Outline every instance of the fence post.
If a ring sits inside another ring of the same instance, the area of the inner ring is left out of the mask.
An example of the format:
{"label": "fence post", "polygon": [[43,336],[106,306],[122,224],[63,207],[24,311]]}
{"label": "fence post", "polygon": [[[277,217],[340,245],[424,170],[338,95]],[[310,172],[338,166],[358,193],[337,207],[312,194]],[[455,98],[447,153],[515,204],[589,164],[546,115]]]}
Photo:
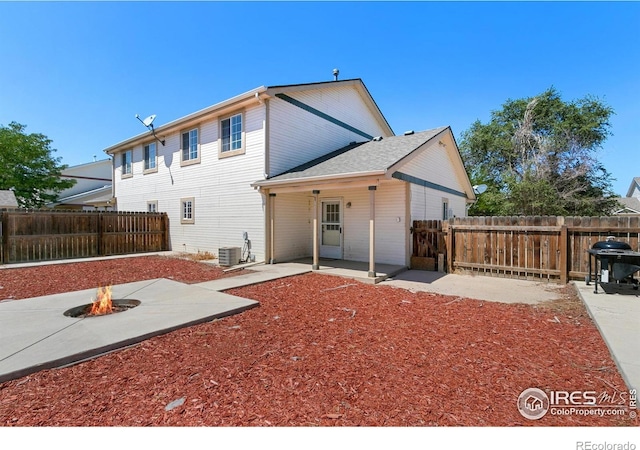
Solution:
{"label": "fence post", "polygon": [[103,223],[102,225],[103,218],[103,214],[102,212],[98,212],[97,229],[97,255],[99,256],[103,256],[102,240],[103,236],[102,237]]}
{"label": "fence post", "polygon": [[455,230],[453,224],[450,219],[443,221],[443,233],[446,228],[446,247],[447,269],[447,273],[453,273],[453,269],[455,245],[454,246]]}
{"label": "fence post", "polygon": [[563,224],[561,227],[560,234],[559,250],[560,250],[559,266],[560,272],[560,284],[567,284],[568,280],[569,269],[568,264],[568,230],[567,225]]}
{"label": "fence post", "polygon": [[9,242],[8,235],[9,237],[8,216],[9,213],[6,211],[0,212],[1,216],[0,230],[2,231],[1,242],[2,245],[0,257],[0,263],[6,264],[9,263]]}

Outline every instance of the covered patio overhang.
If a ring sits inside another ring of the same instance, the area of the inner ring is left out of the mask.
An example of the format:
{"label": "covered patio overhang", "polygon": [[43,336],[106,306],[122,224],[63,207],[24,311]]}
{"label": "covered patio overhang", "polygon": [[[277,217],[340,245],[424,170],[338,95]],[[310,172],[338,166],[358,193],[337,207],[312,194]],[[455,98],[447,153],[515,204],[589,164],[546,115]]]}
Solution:
{"label": "covered patio overhang", "polygon": [[[379,274],[376,267],[376,241],[375,237],[376,229],[376,192],[381,184],[398,182],[387,175],[387,171],[353,173],[324,176],[297,178],[292,178],[281,180],[263,180],[251,184],[254,188],[264,195],[265,199],[266,261],[272,264],[276,262],[275,257],[276,205],[278,194],[307,193],[313,197],[312,214],[312,254],[310,262],[314,271],[325,270],[328,266],[321,266],[320,256],[320,193],[334,192],[355,189],[366,189],[368,193],[368,213],[369,219],[368,234],[369,248],[367,277],[375,282],[387,277],[389,273]],[[352,270],[357,270],[356,266],[361,269],[363,262],[347,261],[342,261],[340,265],[352,263]],[[385,272],[397,273],[400,269],[404,270],[404,266],[390,267],[384,267]],[[332,260],[330,267],[338,267]],[[346,271],[346,266],[341,268]]]}

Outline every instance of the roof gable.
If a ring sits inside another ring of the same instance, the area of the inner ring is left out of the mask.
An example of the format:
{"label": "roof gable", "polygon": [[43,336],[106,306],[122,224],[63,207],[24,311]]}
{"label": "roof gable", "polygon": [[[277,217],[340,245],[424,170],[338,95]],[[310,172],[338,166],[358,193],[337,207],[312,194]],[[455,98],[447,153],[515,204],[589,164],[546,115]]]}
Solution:
{"label": "roof gable", "polygon": [[[626,197],[640,197],[640,177],[634,177],[632,181],[627,193]],[[638,195],[634,195],[634,191],[638,190]]]}

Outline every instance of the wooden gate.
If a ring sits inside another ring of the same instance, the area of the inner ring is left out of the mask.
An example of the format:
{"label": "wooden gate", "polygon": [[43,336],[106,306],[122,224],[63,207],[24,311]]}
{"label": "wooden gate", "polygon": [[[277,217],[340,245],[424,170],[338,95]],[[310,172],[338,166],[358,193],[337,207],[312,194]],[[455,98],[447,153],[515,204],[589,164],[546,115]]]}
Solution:
{"label": "wooden gate", "polygon": [[411,268],[422,270],[444,270],[446,266],[446,243],[443,230],[443,223],[439,220],[424,220],[420,221],[413,221],[412,233],[413,237],[413,250],[411,260]]}

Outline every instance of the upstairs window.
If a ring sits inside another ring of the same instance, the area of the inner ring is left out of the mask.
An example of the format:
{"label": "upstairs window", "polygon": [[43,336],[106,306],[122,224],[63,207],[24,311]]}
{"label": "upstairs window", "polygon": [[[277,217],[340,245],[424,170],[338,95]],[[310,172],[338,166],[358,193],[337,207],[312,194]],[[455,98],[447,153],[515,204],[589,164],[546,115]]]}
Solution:
{"label": "upstairs window", "polygon": [[144,171],[154,171],[156,168],[157,154],[156,145],[155,141],[144,146]]}
{"label": "upstairs window", "polygon": [[183,132],[181,136],[182,150],[182,163],[191,163],[200,161],[199,154],[198,128]]}
{"label": "upstairs window", "polygon": [[132,174],[132,150],[129,150],[122,153],[121,156],[122,176],[131,176]]}
{"label": "upstairs window", "polygon": [[226,118],[225,118],[220,121],[220,136],[221,140],[220,153],[225,156],[233,154],[244,153],[243,138],[243,113],[239,113]]}
{"label": "upstairs window", "polygon": [[157,201],[148,201],[147,204],[147,212],[154,213],[156,213],[158,210]]}

